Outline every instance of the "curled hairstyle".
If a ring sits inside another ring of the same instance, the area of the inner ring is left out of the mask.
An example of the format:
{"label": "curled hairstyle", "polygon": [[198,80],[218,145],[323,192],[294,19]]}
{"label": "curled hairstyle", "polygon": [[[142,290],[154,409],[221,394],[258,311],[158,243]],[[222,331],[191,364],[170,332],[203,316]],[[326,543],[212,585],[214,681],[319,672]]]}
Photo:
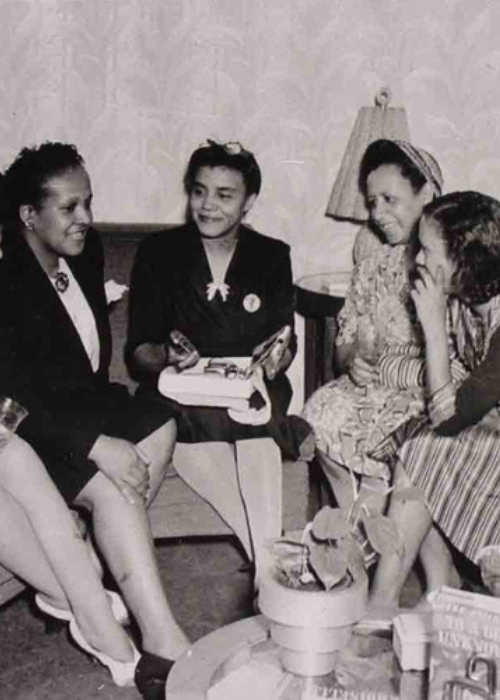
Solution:
{"label": "curled hairstyle", "polygon": [[242,147],[240,143],[236,142],[220,144],[208,139],[207,144],[199,147],[191,155],[184,177],[184,186],[186,193],[190,195],[198,171],[205,166],[210,168],[223,167],[240,172],[244,180],[247,196],[259,194],[262,180],[260,168],[253,153]]}
{"label": "curled hairstyle", "polygon": [[5,191],[12,220],[19,221],[19,210],[22,205],[30,204],[36,209],[40,208],[47,195],[47,182],[52,178],[84,165],[84,160],[74,145],[56,142],[44,142],[40,146],[23,148],[5,173]]}
{"label": "curled hairstyle", "polygon": [[410,158],[401,149],[395,142],[384,139],[372,142],[365,152],[360,165],[359,176],[359,188],[363,195],[366,196],[367,179],[371,172],[383,165],[394,165],[398,167],[401,173],[402,177],[408,180],[415,194],[419,192],[428,181],[422,172]]}
{"label": "curled hairstyle", "polygon": [[465,191],[451,193],[436,199],[425,206],[422,216],[435,222],[445,243],[447,252],[455,268],[452,283],[455,295],[470,304],[483,304],[500,293],[500,202],[489,196],[473,191]]}

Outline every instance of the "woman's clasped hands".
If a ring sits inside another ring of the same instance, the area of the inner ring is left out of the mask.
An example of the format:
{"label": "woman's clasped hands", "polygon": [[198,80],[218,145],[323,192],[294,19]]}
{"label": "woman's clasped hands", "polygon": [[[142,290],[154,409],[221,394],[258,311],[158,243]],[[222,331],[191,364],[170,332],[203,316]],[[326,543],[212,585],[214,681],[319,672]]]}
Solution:
{"label": "woman's clasped hands", "polygon": [[138,497],[144,500],[148,499],[150,488],[150,480],[148,467],[150,459],[132,443],[126,440],[105,435],[100,435],[94,444],[89,454],[89,458],[94,461],[100,471],[106,475],[118,489],[126,500],[131,504],[135,503]]}
{"label": "woman's clasped hands", "polygon": [[361,386],[367,386],[378,382],[379,377],[377,365],[364,359],[360,354],[356,354],[354,357],[349,370],[349,376],[356,385]]}

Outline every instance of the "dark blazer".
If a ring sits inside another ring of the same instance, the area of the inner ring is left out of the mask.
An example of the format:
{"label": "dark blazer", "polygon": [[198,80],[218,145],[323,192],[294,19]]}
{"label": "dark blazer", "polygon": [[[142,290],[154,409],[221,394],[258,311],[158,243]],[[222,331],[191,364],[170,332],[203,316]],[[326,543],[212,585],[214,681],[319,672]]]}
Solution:
{"label": "dark blazer", "polygon": [[0,262],[0,391],[15,398],[28,409],[29,415],[20,427],[20,433],[36,447],[50,444],[66,456],[86,457],[102,429],[102,416],[109,401],[109,366],[111,355],[111,333],[104,289],[102,246],[96,232],[90,229],[83,254],[66,260],[80,285],[95,316],[100,342],[100,361],[98,371],[94,373],[80,338],[64,307],[60,302],[56,291],[20,234],[13,231],[6,231],[3,241],[4,258]]}

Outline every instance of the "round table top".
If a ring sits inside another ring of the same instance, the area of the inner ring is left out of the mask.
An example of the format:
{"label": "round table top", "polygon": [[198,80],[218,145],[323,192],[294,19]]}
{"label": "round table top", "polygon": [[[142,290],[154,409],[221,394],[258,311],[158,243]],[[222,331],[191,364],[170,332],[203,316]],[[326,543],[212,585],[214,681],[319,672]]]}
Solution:
{"label": "round table top", "polygon": [[303,276],[296,281],[295,285],[301,289],[307,291],[337,297],[344,297],[352,275],[351,271],[332,271]]}
{"label": "round table top", "polygon": [[316,678],[302,678],[283,671],[280,664],[278,650],[269,637],[269,626],[265,617],[261,615],[230,624],[213,632],[196,642],[175,664],[168,678],[166,692],[167,700],[220,700],[237,697],[241,700],[256,698],[260,700],[311,700],[323,697],[344,697],[349,697],[351,690],[376,690],[389,699],[422,700],[426,697],[425,681],[422,673],[401,673],[392,648],[391,640],[386,637],[368,636],[353,636],[353,641],[348,649],[342,652],[336,671],[328,676]]}
{"label": "round table top", "polygon": [[304,276],[295,281],[296,307],[297,312],[306,317],[335,317],[343,304],[345,295],[351,278],[351,273],[347,271],[340,272],[328,272]]}

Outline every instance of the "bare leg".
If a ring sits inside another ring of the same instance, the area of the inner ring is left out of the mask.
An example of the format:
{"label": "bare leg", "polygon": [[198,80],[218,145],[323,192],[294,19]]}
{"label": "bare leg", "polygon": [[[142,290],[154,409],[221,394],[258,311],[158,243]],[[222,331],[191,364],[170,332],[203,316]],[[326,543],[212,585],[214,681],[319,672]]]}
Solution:
{"label": "bare leg", "polygon": [[71,607],[78,624],[91,645],[118,660],[131,660],[132,650],[128,638],[121,627],[115,621],[98,573],[89,557],[88,550],[70,511],[48,475],[42,463],[28,444],[15,436],[0,456],[0,481],[3,486],[0,492],[2,498],[0,530],[2,534],[1,557],[6,566],[41,591],[58,607]]}
{"label": "bare leg", "polygon": [[[87,484],[76,499],[77,503],[87,508],[91,513],[96,541],[141,629],[144,650],[162,657],[176,659],[188,648],[189,642],[172,615],[163,587],[158,567],[145,504],[138,499],[133,505],[126,501],[111,481],[99,471]],[[172,421],[155,433],[152,441],[142,441],[141,448],[150,449],[153,457],[150,466],[153,485],[156,477],[155,470],[161,471],[161,465],[168,463],[175,437],[175,425]],[[163,447],[156,454],[151,442]]]}
{"label": "bare leg", "polygon": [[420,556],[426,579],[426,594],[444,585],[452,587],[460,587],[461,579],[455,565],[449,548],[437,528],[433,526],[424,540],[420,550]]}
{"label": "bare leg", "polygon": [[200,444],[177,444],[174,455],[174,465],[179,475],[194,491],[211,504],[236,535],[244,548],[249,559],[253,560],[253,552],[247,515],[243,500],[237,475],[235,451],[231,444],[224,442],[211,442]]}
{"label": "bare leg", "polygon": [[[442,585],[459,586],[460,578],[453,561],[450,550],[443,538],[435,526],[433,524],[428,533],[424,539],[420,548],[419,556],[424,571],[426,582],[426,594]],[[395,471],[395,475],[394,479],[396,487],[402,488],[412,485],[401,465],[398,464]]]}
{"label": "bare leg", "polygon": [[255,438],[236,442],[236,463],[240,487],[249,525],[254,556],[256,574],[255,579],[257,583],[263,565],[264,547],[266,541],[280,536],[282,531],[282,462],[280,450],[272,438]]}
{"label": "bare leg", "polygon": [[377,566],[370,596],[370,606],[374,607],[395,608],[399,606],[400,595],[409,573],[418,555],[422,543],[430,531],[432,524],[432,519],[426,506],[421,501],[399,501],[391,503],[389,515],[394,522],[401,536],[405,546],[402,557],[395,554],[381,557]]}
{"label": "bare leg", "polygon": [[172,420],[139,442],[137,446],[141,453],[147,457],[149,461],[150,491],[148,501],[148,505],[150,504],[158,492],[166,474],[167,468],[171,461],[175,445],[176,433],[176,423]]}
{"label": "bare leg", "polygon": [[0,486],[0,562],[13,573],[41,592],[57,606],[63,608],[67,606],[66,596],[57,579],[52,568],[49,564],[24,510],[8,491]]}
{"label": "bare leg", "polygon": [[388,486],[382,479],[364,476],[352,475],[347,468],[339,464],[326,455],[325,453],[317,450],[317,458],[328,481],[339,507],[349,508],[353,503],[355,495],[355,490],[362,491],[369,494],[368,506],[374,512],[381,512],[385,510],[387,504],[388,498],[385,494]]}

